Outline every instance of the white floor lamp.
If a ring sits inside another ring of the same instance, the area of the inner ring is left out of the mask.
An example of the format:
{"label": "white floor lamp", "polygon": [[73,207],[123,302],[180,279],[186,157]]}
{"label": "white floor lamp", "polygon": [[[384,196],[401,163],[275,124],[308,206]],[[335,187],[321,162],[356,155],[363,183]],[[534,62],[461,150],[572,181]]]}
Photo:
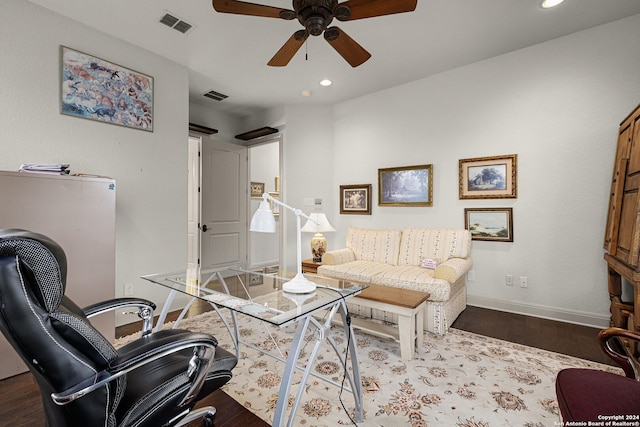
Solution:
{"label": "white floor lamp", "polygon": [[267,193],[263,193],[263,198],[258,209],[253,216],[250,225],[250,231],[258,232],[273,233],[276,231],[275,219],[272,211],[269,205],[269,201],[290,210],[296,215],[297,231],[297,274],[293,279],[283,284],[283,290],[287,292],[299,294],[315,292],[316,284],[307,279],[302,272],[301,241],[301,216],[316,223],[312,218],[305,214],[300,210],[287,205],[274,198]]}

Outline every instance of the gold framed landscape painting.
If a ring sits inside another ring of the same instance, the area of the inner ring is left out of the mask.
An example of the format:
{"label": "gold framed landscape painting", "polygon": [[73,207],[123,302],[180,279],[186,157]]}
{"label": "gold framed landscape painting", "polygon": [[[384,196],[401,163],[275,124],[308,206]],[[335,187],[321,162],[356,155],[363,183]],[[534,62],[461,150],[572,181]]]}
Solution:
{"label": "gold framed landscape painting", "polygon": [[508,198],[517,198],[517,154],[509,155],[463,159],[459,160],[459,199],[485,199]]}
{"label": "gold framed landscape painting", "polygon": [[421,165],[378,169],[379,206],[432,206],[433,202],[433,168],[431,164]]}
{"label": "gold framed landscape painting", "polygon": [[472,240],[498,241],[501,242],[513,242],[513,229],[512,208],[465,208],[465,228],[471,232]]}

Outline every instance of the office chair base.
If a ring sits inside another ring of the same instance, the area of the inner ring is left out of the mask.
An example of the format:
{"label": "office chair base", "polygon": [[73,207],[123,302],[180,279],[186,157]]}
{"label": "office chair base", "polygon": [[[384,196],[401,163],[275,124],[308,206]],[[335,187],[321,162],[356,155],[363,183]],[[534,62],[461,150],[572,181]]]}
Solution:
{"label": "office chair base", "polygon": [[211,406],[206,406],[195,410],[188,413],[175,427],[183,426],[197,419],[202,419],[202,425],[206,427],[213,427],[216,413],[216,409]]}

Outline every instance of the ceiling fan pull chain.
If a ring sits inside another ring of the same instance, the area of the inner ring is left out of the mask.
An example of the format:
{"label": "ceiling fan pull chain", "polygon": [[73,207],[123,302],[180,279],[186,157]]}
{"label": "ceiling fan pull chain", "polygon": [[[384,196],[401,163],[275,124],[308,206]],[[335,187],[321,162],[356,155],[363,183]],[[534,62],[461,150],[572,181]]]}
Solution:
{"label": "ceiling fan pull chain", "polygon": [[305,41],[305,60],[308,61],[308,41],[309,40]]}

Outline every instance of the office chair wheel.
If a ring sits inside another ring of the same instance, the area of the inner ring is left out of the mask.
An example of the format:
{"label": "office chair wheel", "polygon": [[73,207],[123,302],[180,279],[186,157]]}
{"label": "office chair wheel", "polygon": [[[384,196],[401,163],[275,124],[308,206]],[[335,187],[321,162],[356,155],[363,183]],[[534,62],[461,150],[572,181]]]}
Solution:
{"label": "office chair wheel", "polygon": [[215,414],[216,413],[212,414],[209,413],[203,417],[201,425],[204,427],[214,427],[215,418]]}

